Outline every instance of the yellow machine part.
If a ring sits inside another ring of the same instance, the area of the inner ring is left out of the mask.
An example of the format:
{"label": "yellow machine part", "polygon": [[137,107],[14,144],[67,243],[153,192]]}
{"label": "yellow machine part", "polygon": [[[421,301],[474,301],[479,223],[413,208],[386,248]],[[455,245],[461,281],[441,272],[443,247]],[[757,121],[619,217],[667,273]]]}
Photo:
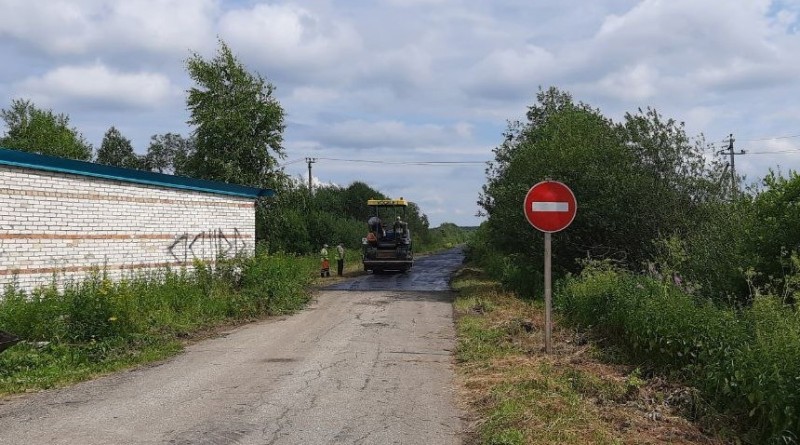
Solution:
{"label": "yellow machine part", "polygon": [[405,199],[401,198],[399,199],[369,199],[367,202],[368,206],[406,206],[409,204]]}

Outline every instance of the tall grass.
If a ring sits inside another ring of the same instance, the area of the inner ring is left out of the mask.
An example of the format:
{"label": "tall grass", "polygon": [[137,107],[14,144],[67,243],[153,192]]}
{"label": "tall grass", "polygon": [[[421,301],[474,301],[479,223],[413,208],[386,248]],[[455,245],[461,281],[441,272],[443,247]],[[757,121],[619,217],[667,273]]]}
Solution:
{"label": "tall grass", "polygon": [[14,334],[25,341],[0,354],[0,393],[47,387],[84,378],[93,374],[169,355],[180,348],[179,340],[201,330],[222,324],[295,311],[306,303],[309,296],[305,289],[316,273],[317,259],[280,254],[269,254],[259,251],[255,256],[219,260],[215,267],[197,261],[193,270],[167,269],[133,275],[113,282],[100,270],[78,283],[68,283],[61,291],[54,286],[42,287],[28,294],[10,287],[5,290],[0,306],[0,329]]}
{"label": "tall grass", "polygon": [[699,390],[701,395],[711,406],[735,418],[745,441],[760,444],[767,443],[796,444],[800,433],[800,313],[794,308],[783,305],[778,298],[770,296],[757,297],[752,306],[742,309],[722,308],[691,296],[674,286],[607,267],[588,267],[580,276],[567,278],[556,297],[557,305],[567,320],[579,326],[592,329],[606,339],[622,347],[632,359],[661,372],[676,373]]}

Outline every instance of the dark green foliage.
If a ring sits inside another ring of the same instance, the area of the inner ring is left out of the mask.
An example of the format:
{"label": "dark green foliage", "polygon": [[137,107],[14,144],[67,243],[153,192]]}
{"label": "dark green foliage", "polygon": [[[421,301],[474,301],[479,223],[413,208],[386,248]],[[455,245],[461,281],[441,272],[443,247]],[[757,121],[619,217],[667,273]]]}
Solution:
{"label": "dark green foliage", "polygon": [[166,270],[137,275],[115,282],[98,273],[93,274],[78,284],[67,284],[61,293],[51,286],[38,289],[29,296],[9,288],[0,302],[0,328],[27,340],[36,341],[83,341],[129,335],[133,333],[146,334],[156,330],[171,328],[191,330],[228,318],[244,318],[296,310],[305,300],[303,288],[313,276],[313,261],[280,254],[268,255],[259,248],[259,253],[253,257],[219,260],[216,268],[201,262],[196,263],[194,272]]}
{"label": "dark green foliage", "polygon": [[791,258],[792,253],[800,252],[800,190],[800,174],[791,171],[787,178],[772,172],[762,181],[765,189],[758,193],[752,201],[753,224],[749,226],[751,230],[744,239],[756,258],[753,262],[753,266],[758,275],[752,278],[756,285],[773,287],[772,290],[789,302],[796,302],[795,292],[799,290],[797,284],[788,279],[797,269]]}
{"label": "dark green foliage", "polygon": [[140,157],[136,155],[130,141],[122,135],[118,129],[112,126],[105,134],[100,147],[97,152],[95,162],[102,164],[134,169],[140,169],[143,165],[143,161]]}
{"label": "dark green foliage", "polygon": [[791,171],[787,178],[772,172],[763,181],[763,188],[740,196],[735,202],[707,202],[701,207],[690,230],[657,241],[656,265],[658,270],[679,273],[695,292],[716,300],[741,305],[749,304],[754,293],[751,288],[763,288],[790,303],[796,302],[795,294],[800,288],[795,273],[798,268],[792,257],[800,247],[800,235],[796,229],[800,226],[800,176]]}
{"label": "dark green foliage", "polygon": [[323,244],[335,245],[341,242],[348,249],[359,249],[362,237],[366,235],[366,219],[358,219],[365,211],[367,197],[359,205],[358,201],[362,195],[383,198],[382,194],[361,183],[356,183],[346,188],[334,186],[322,186],[316,188],[313,196],[309,196],[308,189],[298,182],[287,180],[278,189],[278,195],[258,210],[257,223],[258,238],[267,242],[271,251],[280,251],[303,254],[316,253]]}
{"label": "dark green foliage", "polygon": [[68,116],[64,114],[55,114],[50,110],[37,109],[31,101],[17,99],[12,101],[10,109],[0,110],[0,116],[5,122],[7,129],[6,135],[0,139],[0,146],[7,148],[46,155],[57,156],[85,161],[92,160],[92,147],[75,128],[70,128]]}
{"label": "dark green foliage", "polygon": [[717,187],[712,179],[716,166],[703,163],[703,141],[692,144],[684,133],[682,125],[662,117],[651,109],[626,115],[624,124],[616,124],[586,104],[574,103],[570,95],[552,88],[539,93],[537,103],[529,108],[527,122],[510,124],[503,143],[495,149],[495,158],[488,170],[488,179],[479,202],[489,217],[485,230],[489,243],[504,256],[514,262],[509,266],[524,271],[542,269],[542,234],[529,226],[522,213],[523,198],[531,186],[547,178],[564,182],[574,191],[578,204],[577,216],[569,229],[553,237],[553,262],[556,273],[579,270],[578,258],[609,258],[636,269],[656,255],[654,241],[674,233],[685,233],[696,224],[703,203],[717,199]]}
{"label": "dark green foliage", "polygon": [[504,289],[513,291],[523,298],[532,298],[543,293],[543,268],[537,263],[527,261],[520,253],[513,253],[506,255],[500,254],[494,245],[494,241],[489,235],[488,223],[484,222],[469,238],[466,253],[468,262],[479,265],[484,268],[488,275],[499,281]]}
{"label": "dark green foliage", "polygon": [[[330,185],[315,187],[313,196],[309,196],[308,189],[301,182],[286,180],[278,184],[276,197],[264,201],[257,209],[257,238],[267,243],[270,250],[302,254],[316,253],[324,243],[333,246],[341,242],[349,251],[360,251],[362,239],[368,234],[367,222],[371,211],[367,204],[368,199],[385,199],[390,198],[362,182],[355,182],[346,187]],[[441,231],[430,230],[427,217],[413,201],[406,209],[405,218],[412,236],[416,251],[431,250],[464,242],[466,235],[455,225],[444,225]]]}
{"label": "dark green foliage", "polygon": [[218,53],[212,60],[205,60],[196,52],[186,62],[188,73],[197,85],[188,91],[187,105],[191,115],[189,123],[196,127],[194,132],[195,148],[188,158],[187,169],[194,177],[253,186],[275,186],[277,161],[285,156],[283,146],[284,110],[273,95],[275,87],[259,74],[252,74],[239,62],[225,43],[221,41]]}
{"label": "dark green foliage", "polygon": [[194,140],[190,138],[185,138],[178,134],[172,133],[167,133],[162,135],[153,135],[146,154],[143,160],[143,167],[147,170],[162,173],[172,174],[180,176],[190,176],[191,173],[188,168],[188,159],[194,154]]}
{"label": "dark green foliage", "polygon": [[430,239],[436,240],[438,245],[445,247],[451,247],[466,243],[472,233],[456,224],[446,222],[441,224],[439,227],[430,229],[427,232],[429,240]]}
{"label": "dark green foliage", "polygon": [[800,313],[771,296],[758,297],[750,308],[738,310],[723,308],[698,300],[672,285],[646,278],[636,277],[626,272],[596,264],[584,270],[581,276],[568,279],[556,294],[557,307],[569,322],[585,328],[590,328],[610,342],[624,347],[631,359],[658,372],[674,371],[701,391],[702,397],[720,410],[736,418],[748,443],[790,443],[800,432],[800,344]]}

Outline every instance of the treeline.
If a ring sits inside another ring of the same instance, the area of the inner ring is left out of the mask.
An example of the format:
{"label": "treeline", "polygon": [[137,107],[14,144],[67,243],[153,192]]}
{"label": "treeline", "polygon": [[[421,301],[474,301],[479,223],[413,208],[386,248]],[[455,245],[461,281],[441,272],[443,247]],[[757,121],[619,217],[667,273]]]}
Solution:
{"label": "treeline", "polygon": [[770,173],[759,185],[745,190],[734,189],[727,166],[714,159],[715,148],[701,137],[688,137],[683,125],[649,108],[626,114],[621,122],[615,122],[590,105],[574,101],[570,94],[552,88],[539,92],[524,121],[510,124],[491,164],[479,203],[488,218],[472,240],[470,255],[509,288],[528,299],[542,293],[543,235],[529,226],[522,215],[521,205],[528,188],[547,177],[570,185],[578,201],[577,217],[568,229],[553,236],[553,265],[556,276],[562,278],[556,300],[566,321],[591,329],[627,350],[632,362],[654,372],[675,371],[700,389],[708,407],[732,415],[743,439],[751,443],[795,443],[800,432],[800,387],[797,383],[800,359],[800,318],[795,305],[800,286],[800,209],[800,175]]}
{"label": "treeline", "polygon": [[[316,187],[310,195],[308,188],[299,181],[288,179],[280,188],[278,195],[272,200],[259,207],[257,211],[257,238],[264,241],[271,250],[304,254],[319,251],[321,246],[326,243],[332,246],[342,242],[346,248],[359,249],[362,238],[367,235],[367,221],[370,215],[370,209],[367,205],[367,199],[380,199],[399,198],[387,196],[362,182],[356,181],[346,187],[331,185]],[[406,210],[406,220],[417,250],[442,246],[449,240],[437,236],[435,232],[429,230],[429,221],[417,204],[411,202]]]}

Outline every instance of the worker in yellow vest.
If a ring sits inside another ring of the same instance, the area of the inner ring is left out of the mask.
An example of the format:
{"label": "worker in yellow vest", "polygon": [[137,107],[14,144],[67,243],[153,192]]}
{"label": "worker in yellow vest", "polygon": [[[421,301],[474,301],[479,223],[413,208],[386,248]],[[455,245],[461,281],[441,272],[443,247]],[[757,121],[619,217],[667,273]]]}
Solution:
{"label": "worker in yellow vest", "polygon": [[328,246],[327,244],[323,244],[323,246],[320,252],[321,258],[321,277],[329,277],[330,275],[329,267],[330,267],[329,261]]}
{"label": "worker in yellow vest", "polygon": [[339,243],[336,249],[337,269],[338,276],[342,276],[343,274],[344,256],[344,248],[342,243]]}

